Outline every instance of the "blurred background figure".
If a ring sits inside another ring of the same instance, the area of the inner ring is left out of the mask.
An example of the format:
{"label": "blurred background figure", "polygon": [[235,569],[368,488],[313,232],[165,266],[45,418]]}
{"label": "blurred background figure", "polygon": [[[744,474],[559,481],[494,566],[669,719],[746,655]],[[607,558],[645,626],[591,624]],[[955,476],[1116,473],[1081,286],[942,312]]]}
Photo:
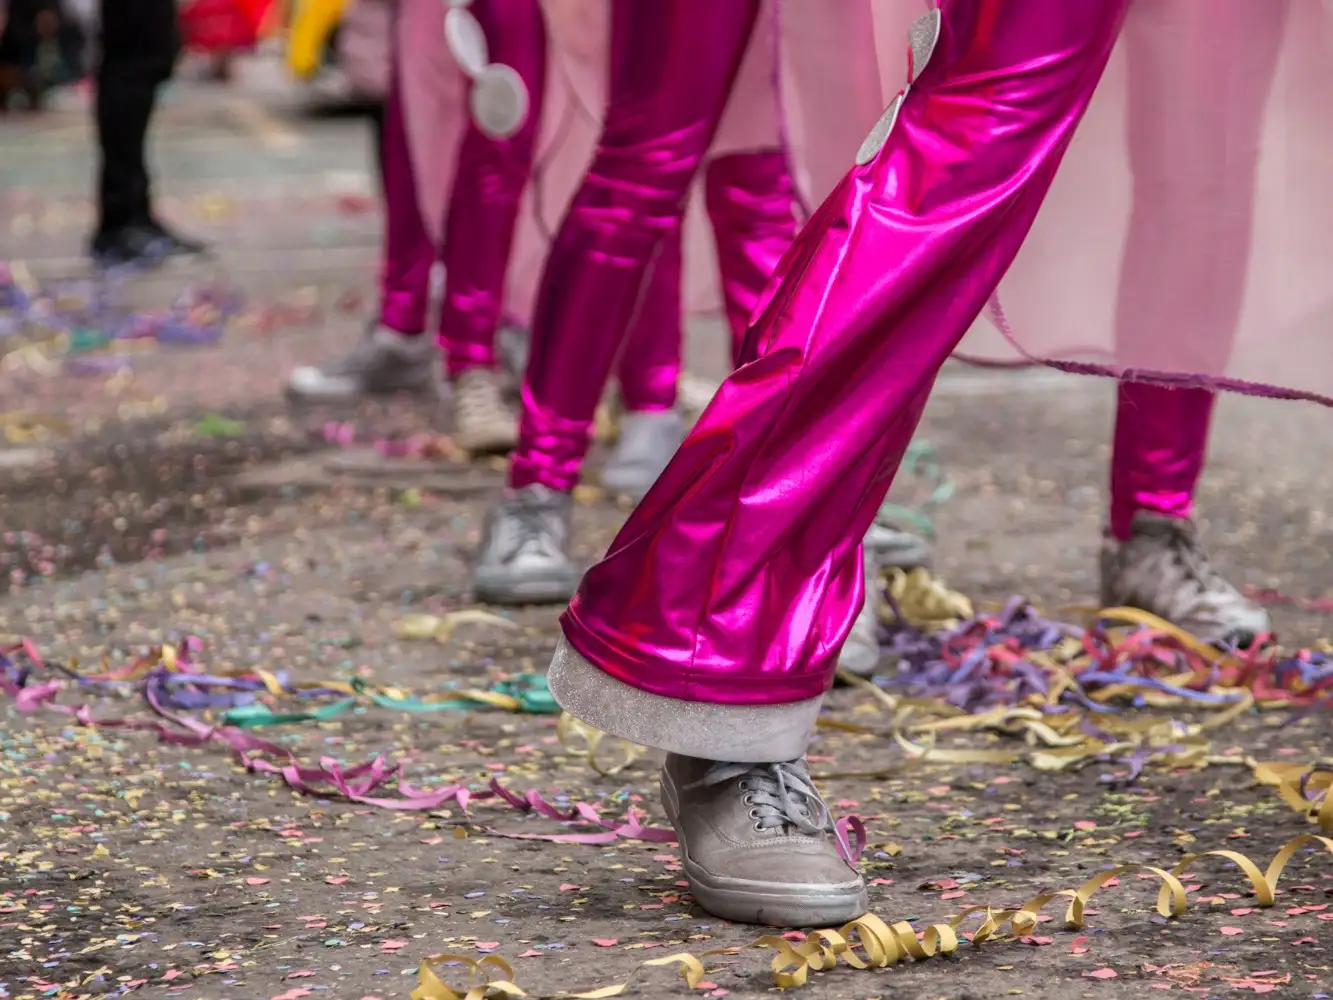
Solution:
{"label": "blurred background figure", "polygon": [[29,111],[41,111],[48,91],[54,87],[77,81],[84,75],[85,34],[74,18],[69,17],[61,0],[10,0],[0,11],[3,28],[0,32],[0,114],[8,111],[15,96],[22,95]]}
{"label": "blurred background figure", "polygon": [[146,154],[147,133],[160,87],[171,77],[181,45],[175,0],[102,0],[100,11],[101,59],[97,75],[96,125],[101,161],[98,190],[99,222],[91,244],[92,257],[101,265],[154,264],[170,257],[200,254],[206,246],[170,231],[153,214]]}
{"label": "blurred background figure", "polygon": [[180,5],[179,17],[184,47],[190,52],[207,56],[211,62],[209,75],[218,82],[230,82],[234,69],[234,58],[237,53],[253,50],[258,43],[263,25],[271,6],[271,0],[187,0]]}

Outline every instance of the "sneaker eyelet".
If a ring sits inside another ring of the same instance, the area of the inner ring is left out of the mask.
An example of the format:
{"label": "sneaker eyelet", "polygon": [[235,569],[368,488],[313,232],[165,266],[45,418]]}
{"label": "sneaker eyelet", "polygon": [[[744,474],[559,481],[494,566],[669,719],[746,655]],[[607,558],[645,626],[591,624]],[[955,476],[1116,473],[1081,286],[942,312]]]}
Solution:
{"label": "sneaker eyelet", "polygon": [[754,806],[754,799],[752,794],[747,794],[742,797],[742,801],[744,805],[749,806]]}
{"label": "sneaker eyelet", "polygon": [[753,831],[757,833],[762,833],[762,828],[757,820],[752,826]]}
{"label": "sneaker eyelet", "polygon": [[748,791],[749,789],[748,782],[743,779],[738,783],[738,788],[743,791]]}
{"label": "sneaker eyelet", "polygon": [[756,820],[759,818],[758,815],[757,810],[751,809],[748,814],[752,820]]}

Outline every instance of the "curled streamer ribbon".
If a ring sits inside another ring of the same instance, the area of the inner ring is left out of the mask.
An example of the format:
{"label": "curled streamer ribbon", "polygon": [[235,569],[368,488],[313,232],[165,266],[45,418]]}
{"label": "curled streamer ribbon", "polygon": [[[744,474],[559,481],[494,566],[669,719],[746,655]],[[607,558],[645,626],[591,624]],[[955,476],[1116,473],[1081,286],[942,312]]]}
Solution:
{"label": "curled streamer ribbon", "polygon": [[[1230,850],[1215,850],[1186,856],[1169,869],[1132,863],[1100,871],[1076,888],[1038,894],[1012,910],[978,905],[918,930],[910,921],[887,922],[870,913],[836,929],[816,929],[797,942],[776,934],[759,937],[748,947],[775,950],[770,966],[775,987],[787,989],[806,985],[812,972],[832,971],[841,963],[858,970],[887,968],[908,960],[921,961],[957,952],[961,936],[976,947],[987,941],[1028,937],[1034,930],[1045,907],[1057,899],[1067,900],[1063,922],[1069,930],[1085,928],[1087,907],[1093,895],[1122,874],[1147,874],[1162,881],[1154,909],[1165,919],[1179,919],[1188,909],[1188,895],[1181,878],[1191,867],[1213,857],[1236,865],[1254,890],[1256,908],[1274,907],[1279,879],[1298,851],[1309,846],[1333,855],[1333,839],[1308,834],[1286,842],[1263,871],[1246,855]],[[513,981],[512,968],[502,960],[492,966],[510,970],[510,980],[489,981],[466,992],[447,987],[434,971],[442,961],[452,960],[476,973],[479,963],[459,956],[438,956],[421,963],[418,986],[411,994],[412,1000],[476,1000],[525,995]],[[622,995],[636,976],[647,968],[678,965],[689,989],[697,988],[707,974],[701,958],[735,954],[738,949],[720,949],[697,955],[681,953],[642,963],[627,981],[585,992],[548,994],[580,1000],[599,1000]],[[978,916],[981,923],[969,934],[960,932],[964,924]]]}

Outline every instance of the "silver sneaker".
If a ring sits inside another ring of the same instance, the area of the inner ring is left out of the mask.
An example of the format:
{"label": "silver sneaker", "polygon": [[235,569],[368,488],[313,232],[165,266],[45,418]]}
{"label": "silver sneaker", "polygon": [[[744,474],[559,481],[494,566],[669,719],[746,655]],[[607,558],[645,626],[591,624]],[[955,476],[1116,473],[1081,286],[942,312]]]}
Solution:
{"label": "silver sneaker", "polygon": [[510,493],[489,512],[473,580],[475,596],[482,601],[501,605],[563,603],[573,596],[581,577],[568,552],[573,497],[538,485],[531,485]]}
{"label": "silver sneaker", "polygon": [[366,396],[383,396],[403,392],[438,395],[438,352],[432,338],[425,335],[407,336],[382,326],[374,326],[349,354],[323,367],[302,367],[295,369],[289,377],[286,389],[289,400],[308,403],[333,403],[354,402]]}
{"label": "silver sneaker", "polygon": [[804,761],[764,764],[713,762],[669,754],[660,776],[664,808],[678,836],[684,870],[694,899],[707,911],[727,920],[784,927],[818,927],[841,925],[866,913],[869,904],[864,879],[838,854],[838,835],[830,812],[812,783]]}
{"label": "silver sneaker", "polygon": [[1101,557],[1101,600],[1104,607],[1132,607],[1144,610],[1174,624],[1207,642],[1247,646],[1272,628],[1269,617],[1263,608],[1248,599],[1213,567],[1198,542],[1196,529],[1192,522],[1139,511],[1134,517],[1131,538],[1121,543],[1109,535],[1104,539]]}
{"label": "silver sneaker", "polygon": [[673,410],[648,412],[626,413],[621,417],[619,439],[610,461],[602,473],[602,483],[608,491],[638,500],[646,494],[664,470],[685,438],[685,424],[680,414]]}
{"label": "silver sneaker", "polygon": [[839,656],[839,668],[859,677],[870,678],[878,669],[883,659],[879,639],[879,609],[882,602],[881,575],[890,568],[912,569],[930,564],[930,545],[917,535],[875,522],[863,539],[865,587],[865,601]]}
{"label": "silver sneaker", "polygon": [[484,368],[474,368],[462,373],[452,385],[454,440],[462,449],[475,454],[504,453],[513,449],[518,441],[517,417],[504,400],[499,372]]}

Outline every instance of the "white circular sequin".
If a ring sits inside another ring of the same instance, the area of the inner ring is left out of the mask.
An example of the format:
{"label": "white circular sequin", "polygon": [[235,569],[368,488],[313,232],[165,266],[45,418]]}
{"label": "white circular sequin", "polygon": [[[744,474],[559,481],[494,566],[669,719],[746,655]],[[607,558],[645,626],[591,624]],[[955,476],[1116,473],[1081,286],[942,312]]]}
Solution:
{"label": "white circular sequin", "polygon": [[461,6],[453,6],[446,13],[444,23],[445,40],[450,52],[466,76],[475,80],[485,71],[489,62],[489,50],[484,30],[474,15]]}
{"label": "white circular sequin", "polygon": [[469,97],[472,116],[475,123],[482,132],[495,139],[507,139],[516,134],[525,122],[529,109],[529,95],[523,80],[513,68],[502,64],[490,64],[474,78]]}

